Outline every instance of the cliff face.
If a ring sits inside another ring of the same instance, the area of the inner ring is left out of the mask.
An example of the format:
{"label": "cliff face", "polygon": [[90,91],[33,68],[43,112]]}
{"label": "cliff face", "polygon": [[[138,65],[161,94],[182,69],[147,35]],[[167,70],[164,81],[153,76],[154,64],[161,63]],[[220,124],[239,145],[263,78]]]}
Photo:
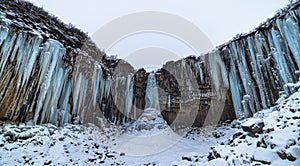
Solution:
{"label": "cliff face", "polygon": [[223,61],[226,66],[232,99],[237,117],[250,117],[254,112],[273,105],[283,92],[288,96],[294,89],[288,84],[297,82],[299,77],[300,57],[300,30],[299,17],[300,11],[299,2],[296,3],[281,11],[273,18],[263,24],[252,32],[248,34],[243,35],[236,39],[220,47],[219,48],[219,53]]}
{"label": "cliff face", "polygon": [[0,7],[0,65],[1,70],[0,77],[1,83],[0,88],[1,92],[0,101],[0,120],[5,120],[21,122],[26,122],[31,120],[35,123],[52,123],[56,125],[61,125],[65,123],[90,123],[98,124],[99,120],[98,117],[105,117],[110,121],[117,124],[125,123],[139,116],[142,112],[145,106],[145,93],[148,75],[146,71],[140,70],[135,72],[131,65],[124,61],[109,57],[103,52],[99,50],[86,34],[77,29],[71,25],[66,25],[59,21],[59,19],[50,15],[42,9],[32,5],[31,3],[23,1],[9,1],[1,0]]}
{"label": "cliff face", "polygon": [[[220,46],[215,50],[201,57],[191,57],[175,62],[169,62],[162,68],[173,72],[181,83],[181,89],[180,91],[182,95],[189,94],[188,99],[192,99],[193,104],[199,98],[201,98],[199,106],[194,107],[198,109],[198,115],[194,124],[198,126],[204,124],[206,117],[212,114],[222,121],[227,119],[242,118],[252,116],[255,112],[274,105],[279,97],[284,94],[288,95],[296,89],[288,83],[293,83],[297,82],[299,78],[300,56],[300,31],[299,16],[300,12],[299,1],[280,11],[273,18],[268,20],[250,33],[239,35],[233,40],[225,44]],[[162,105],[163,112],[167,117],[172,116],[176,117],[180,106],[172,107],[177,101],[171,100],[171,109]],[[190,83],[191,79],[197,79],[197,86],[194,86],[195,93],[190,91],[191,84]],[[164,76],[160,81],[165,83],[170,81],[171,77],[163,78],[167,75],[162,70],[159,74]],[[173,94],[173,92],[167,88],[166,92]],[[184,73],[181,71],[187,71],[194,76]],[[190,110],[184,110],[185,114],[189,114]],[[190,102],[181,102],[186,104],[191,106]],[[220,106],[210,109],[218,103]],[[172,99],[177,95],[171,95]],[[221,106],[219,101],[225,104]],[[215,108],[221,108],[221,110],[215,110]]]}
{"label": "cliff face", "polygon": [[[292,4],[252,32],[242,35],[220,47],[208,54],[198,57],[191,56],[179,61],[166,63],[162,69],[151,75],[142,69],[135,71],[127,62],[109,57],[99,50],[87,35],[70,25],[63,24],[56,18],[27,2],[21,1],[2,1],[1,0],[0,8],[0,120],[6,120],[24,122],[31,120],[35,123],[45,123],[50,122],[56,125],[61,125],[67,122],[75,123],[86,122],[98,123],[98,117],[105,117],[113,123],[120,124],[131,121],[139,117],[150,100],[158,100],[160,109],[165,120],[174,127],[181,126],[197,126],[250,116],[255,112],[273,105],[282,93],[290,94],[294,89],[288,84],[298,81],[300,62],[300,36],[299,21],[300,3]],[[158,97],[149,97],[149,77],[152,88],[157,89]]]}
{"label": "cliff face", "polygon": [[[102,116],[100,109],[104,111],[111,108],[110,97],[111,96],[110,89],[112,74],[116,65],[124,62],[117,60],[111,60],[91,42],[87,35],[70,25],[66,25],[61,22],[55,17],[51,16],[40,8],[36,7],[29,3],[24,1],[4,1],[2,0],[0,4],[0,52],[1,56],[0,61],[0,78],[1,82],[0,89],[1,93],[0,100],[0,119],[13,121],[24,122],[31,120],[35,123],[45,123],[50,122],[56,125],[61,125],[67,122],[78,123],[80,118],[80,122],[97,122],[96,116]],[[129,64],[124,63],[128,66],[129,70],[133,70]]]}
{"label": "cliff face", "polygon": [[236,118],[233,108],[232,100],[230,94],[229,85],[226,68],[224,63],[217,51],[206,55],[197,57],[193,56],[174,62],[169,62],[163,66],[163,68],[156,73],[158,78],[158,84],[161,90],[159,91],[160,101],[160,107],[163,115],[169,124],[176,126],[200,126],[218,122],[221,121],[232,120]]}

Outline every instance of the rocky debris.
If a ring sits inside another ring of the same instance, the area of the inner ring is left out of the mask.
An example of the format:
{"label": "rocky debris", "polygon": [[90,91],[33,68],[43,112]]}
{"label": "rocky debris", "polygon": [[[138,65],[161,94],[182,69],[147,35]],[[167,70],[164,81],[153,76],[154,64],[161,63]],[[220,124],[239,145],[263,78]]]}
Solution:
{"label": "rocky debris", "polygon": [[[268,109],[264,110],[253,115],[253,118],[233,121],[230,126],[235,128],[228,130],[224,127],[220,127],[211,131],[212,135],[219,132],[225,133],[225,137],[215,138],[221,140],[218,144],[213,146],[208,154],[201,154],[208,158],[207,161],[196,162],[192,160],[192,156],[186,157],[185,155],[180,159],[172,164],[175,165],[206,165],[212,161],[222,159],[224,165],[234,166],[239,165],[287,165],[296,166],[300,165],[300,139],[299,135],[300,131],[299,127],[300,121],[297,117],[298,117],[300,113],[299,111],[292,111],[300,108],[299,103],[300,90],[286,99],[278,101],[278,105]],[[228,131],[234,131],[231,136],[227,136]],[[192,133],[200,135],[200,130]],[[293,110],[289,109],[293,107]],[[195,156],[200,154],[194,154]]]}
{"label": "rocky debris", "polygon": [[300,157],[300,147],[298,146],[295,146],[291,147],[288,151],[290,152],[291,156],[293,156],[295,158],[299,159]]}
{"label": "rocky debris", "polygon": [[219,158],[222,156],[215,150],[216,149],[212,147],[211,152],[210,150],[208,157],[207,155],[208,161]]}
{"label": "rocky debris", "polygon": [[[95,140],[91,138],[92,134],[87,134],[90,130],[83,126],[71,125],[67,124],[63,127],[56,127],[50,124],[31,126],[20,124],[19,126],[6,124],[7,125],[0,126],[0,152],[1,154],[0,165],[62,165],[75,165],[73,164],[84,165],[88,164],[90,165],[107,164],[124,165],[124,162],[122,162],[117,159],[118,153],[111,151],[108,147],[104,147],[103,144],[98,144]],[[105,136],[105,133],[99,131],[98,140],[100,136],[107,141],[111,140]],[[8,157],[12,155],[16,156],[23,156],[19,159],[18,157],[15,159]]]}
{"label": "rocky debris", "polygon": [[160,111],[152,109],[146,109],[142,115],[132,124],[127,128],[127,132],[131,134],[142,135],[149,134],[151,135],[168,128],[168,126],[166,122],[163,118],[160,112]]}
{"label": "rocky debris", "polygon": [[253,134],[260,133],[262,133],[263,130],[262,130],[264,126],[264,122],[263,120],[259,118],[254,118],[256,119],[251,119],[247,121],[242,124],[242,129],[247,132],[249,132]]}
{"label": "rocky debris", "polygon": [[203,161],[207,161],[207,157],[204,155],[200,155],[196,153],[192,153],[194,152],[190,153],[186,155],[183,156],[182,159],[183,160],[189,161],[194,163]]}
{"label": "rocky debris", "polygon": [[48,160],[44,162],[44,165],[49,165],[53,162],[50,160]]}
{"label": "rocky debris", "polygon": [[213,137],[218,138],[219,138],[225,135],[223,132],[219,131],[214,131],[212,134]]}
{"label": "rocky debris", "polygon": [[203,163],[208,161],[207,156],[198,154],[194,152],[190,152],[192,153],[189,153],[183,156],[182,157],[180,161],[175,161],[170,164],[173,166],[190,165],[195,165],[199,163]]}
{"label": "rocky debris", "polygon": [[[2,130],[4,138],[9,142],[13,142],[19,139],[24,140],[26,140],[32,138],[36,135],[42,132],[47,134],[51,132],[47,131],[44,130],[46,129],[35,126],[27,126],[23,124],[21,124],[17,127],[13,125],[7,124],[3,126]],[[50,130],[57,127],[54,126],[49,124],[49,130]]]}
{"label": "rocky debris", "polygon": [[181,130],[176,131],[179,133],[184,133],[186,134],[181,134],[186,138],[193,140],[203,140],[208,139],[213,137],[213,138],[217,139],[216,137],[212,136],[215,134],[213,133],[219,133],[219,137],[220,136],[218,139],[224,138],[226,138],[230,136],[226,131],[231,130],[236,130],[234,129],[233,129],[229,126],[223,126],[219,128],[216,126],[206,126],[202,128],[194,127],[188,128]]}

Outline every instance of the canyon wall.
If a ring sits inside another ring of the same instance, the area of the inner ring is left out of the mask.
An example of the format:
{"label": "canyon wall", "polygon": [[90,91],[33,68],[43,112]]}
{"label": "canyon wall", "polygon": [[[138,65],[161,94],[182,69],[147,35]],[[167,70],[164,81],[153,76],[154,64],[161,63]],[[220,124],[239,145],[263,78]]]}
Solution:
{"label": "canyon wall", "polygon": [[[183,113],[182,121],[177,123],[183,125],[190,120],[195,120],[193,125],[200,126],[207,124],[206,121],[215,123],[218,120],[222,121],[240,118],[250,117],[256,112],[274,105],[279,97],[283,95],[287,96],[297,89],[291,84],[297,82],[299,78],[300,56],[300,44],[299,1],[281,10],[272,18],[268,20],[252,31],[246,34],[242,34],[225,44],[220,46],[215,50],[207,54],[197,57],[191,56],[175,62],[169,62],[165,64],[161,70],[157,72],[158,76],[158,83],[163,90],[160,91],[160,100],[162,112],[169,124],[173,123],[174,119]],[[193,112],[196,108],[197,112]]]}
{"label": "canyon wall", "polygon": [[[200,126],[238,118],[248,117],[259,110],[272,106],[281,95],[288,95],[296,89],[291,84],[297,82],[299,77],[300,55],[299,2],[290,5],[250,33],[237,36],[234,40],[220,46],[212,52],[199,57],[191,56],[175,62],[168,62],[159,70],[153,73],[147,73],[143,68],[135,71],[131,65],[124,61],[107,56],[104,52],[100,51],[87,35],[70,25],[65,25],[53,16],[25,1],[1,1],[0,8],[0,120],[23,122],[32,121],[36,124],[49,122],[59,126],[65,123],[93,123],[97,125],[101,117],[106,117],[111,123],[122,124],[136,120],[148,106],[160,109],[165,120],[172,126]],[[157,90],[157,95],[149,93]]]}
{"label": "canyon wall", "polygon": [[226,67],[234,109],[238,118],[249,117],[254,113],[262,109],[267,108],[275,104],[280,95],[284,93],[288,95],[296,89],[289,83],[296,83],[299,78],[300,56],[300,34],[299,13],[300,15],[299,1],[295,4],[290,6],[283,10],[278,11],[277,15],[271,19],[268,20],[252,32],[240,36],[226,44],[219,47],[218,51]]}

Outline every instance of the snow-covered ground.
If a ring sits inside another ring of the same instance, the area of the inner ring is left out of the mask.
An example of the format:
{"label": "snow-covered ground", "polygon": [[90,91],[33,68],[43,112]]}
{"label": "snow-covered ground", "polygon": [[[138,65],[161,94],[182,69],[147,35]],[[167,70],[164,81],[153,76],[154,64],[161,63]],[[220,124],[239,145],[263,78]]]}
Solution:
{"label": "snow-covered ground", "polygon": [[35,126],[22,124],[18,125],[4,124],[0,126],[0,165],[118,165],[179,165],[285,165],[300,165],[300,92],[296,92],[286,99],[282,98],[278,101],[278,105],[255,114],[253,118],[241,120],[236,120],[229,124],[224,124],[217,127],[213,126],[209,126],[202,128],[192,128],[174,132],[170,129],[162,118],[158,111],[149,109],[134,123],[126,127],[126,129],[110,125],[100,129],[92,125],[83,126],[66,124],[64,127],[58,127],[48,124]]}

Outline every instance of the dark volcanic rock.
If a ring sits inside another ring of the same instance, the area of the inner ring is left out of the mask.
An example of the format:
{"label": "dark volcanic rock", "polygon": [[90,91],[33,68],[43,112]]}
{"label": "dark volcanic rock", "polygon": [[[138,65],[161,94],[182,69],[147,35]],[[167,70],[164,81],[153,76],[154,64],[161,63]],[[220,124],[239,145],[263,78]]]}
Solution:
{"label": "dark volcanic rock", "polygon": [[209,153],[208,157],[207,155],[208,161],[213,160],[219,158],[221,158],[221,155],[213,148]]}
{"label": "dark volcanic rock", "polygon": [[264,123],[262,119],[256,118],[258,119],[251,119],[242,124],[242,129],[245,131],[249,132],[253,134],[260,133],[262,133],[263,130],[262,130],[264,126]]}

